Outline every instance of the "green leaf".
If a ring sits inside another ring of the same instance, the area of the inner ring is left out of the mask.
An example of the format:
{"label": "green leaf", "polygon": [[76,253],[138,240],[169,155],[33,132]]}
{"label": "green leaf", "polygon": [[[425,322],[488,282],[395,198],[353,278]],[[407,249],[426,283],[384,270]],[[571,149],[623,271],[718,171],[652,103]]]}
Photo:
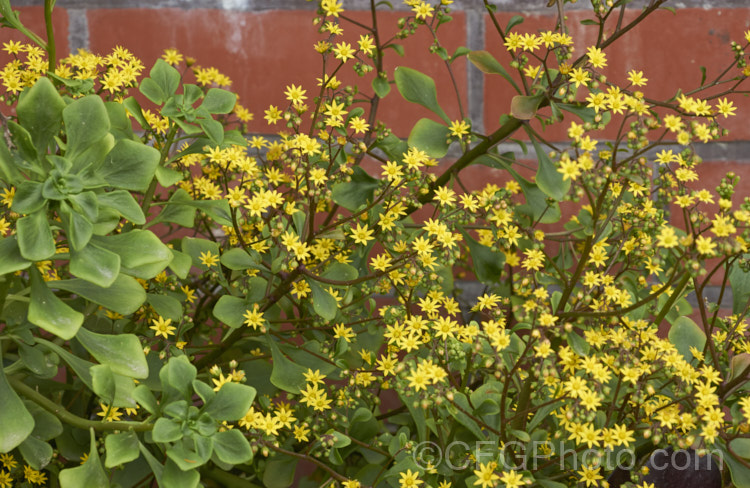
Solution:
{"label": "green leaf", "polygon": [[[157,482],[158,488],[164,488],[164,484],[162,482],[164,467],[139,440],[139,449],[152,471]],[[169,464],[169,461],[166,462]]]}
{"label": "green leaf", "polygon": [[[750,353],[741,353],[733,356],[730,363],[730,373],[728,382],[730,382],[738,377],[745,372],[746,368],[750,367]],[[748,384],[750,381],[747,377],[747,373],[745,373],[744,382],[738,387],[741,389],[747,389]]]}
{"label": "green leaf", "polygon": [[25,405],[34,419],[34,429],[30,435],[42,441],[46,441],[60,436],[64,430],[61,421],[53,414],[44,409],[40,406],[30,401],[26,401]]}
{"label": "green leaf", "polygon": [[70,208],[66,202],[62,202],[60,208],[60,213],[63,218],[63,222],[67,229],[67,236],[72,250],[77,251],[83,249],[89,242],[93,234],[94,227],[92,222],[84,215]]}
{"label": "green leaf", "polygon": [[109,335],[96,333],[83,328],[78,333],[76,337],[88,352],[102,364],[109,365],[114,373],[134,378],[148,378],[148,367],[141,343],[137,336],[133,334],[123,334]]}
{"label": "green leaf", "polygon": [[[141,81],[139,90],[143,95],[155,104],[160,105],[166,102],[167,96],[157,83],[151,78],[146,78]],[[144,129],[148,129],[149,127],[148,123],[146,123],[141,125]]]}
{"label": "green leaf", "polygon": [[338,306],[335,298],[314,281],[310,280],[308,282],[312,290],[312,302],[315,313],[325,320],[329,321],[334,319],[336,317],[338,310]]}
{"label": "green leaf", "polygon": [[274,386],[290,393],[298,394],[305,385],[306,381],[303,374],[307,372],[307,369],[289,360],[281,351],[272,338],[268,335],[267,342],[272,354],[273,364],[273,368],[270,380]]}
{"label": "green leaf", "polygon": [[588,355],[590,348],[589,343],[582,336],[575,332],[571,331],[565,335],[567,341],[573,351],[580,356],[584,357]]}
{"label": "green leaf", "polygon": [[[210,269],[201,261],[201,255],[205,256],[209,254],[214,257],[219,258],[220,254],[218,243],[204,239],[185,237],[182,242],[182,251],[189,255],[193,261],[193,265],[202,270],[206,270]],[[216,269],[217,265],[215,264],[212,269]]]}
{"label": "green leaf", "polygon": [[737,265],[734,265],[729,274],[729,281],[732,289],[733,301],[733,314],[741,314],[745,309],[747,307],[750,300],[750,272],[745,271]]}
{"label": "green leaf", "polygon": [[110,486],[108,478],[101,465],[97,447],[95,434],[93,428],[90,432],[91,440],[89,453],[85,462],[80,466],[60,471],[59,478],[61,488],[102,488]]}
{"label": "green leaf", "polygon": [[204,403],[207,403],[216,396],[216,394],[210,385],[198,380],[194,380],[192,383],[193,388],[198,395],[200,396]]}
{"label": "green leaf", "polygon": [[447,154],[449,148],[449,144],[447,140],[450,135],[450,129],[444,125],[429,119],[423,118],[416,123],[411,132],[408,139],[408,144],[423,151],[429,156],[435,158],[441,158]]}
{"label": "green leaf", "polygon": [[204,406],[203,411],[215,419],[221,421],[235,421],[243,417],[249,410],[256,395],[256,391],[253,387],[237,383],[232,382],[223,384],[216,394],[215,397]]}
{"label": "green leaf", "polygon": [[357,279],[359,275],[359,271],[355,267],[345,263],[333,262],[326,269],[322,274],[322,277],[332,280],[341,281],[351,281]]}
{"label": "green leaf", "polygon": [[405,67],[397,67],[394,72],[394,75],[397,88],[401,94],[406,100],[420,105],[430,110],[437,115],[447,124],[451,122],[450,120],[438,103],[436,87],[433,79],[430,77],[413,69]]}
{"label": "green leaf", "polygon": [[174,259],[170,262],[169,267],[180,279],[185,279],[189,273],[192,263],[190,256],[179,251],[171,250]]}
{"label": "green leaf", "polygon": [[[194,435],[182,442],[175,444],[167,450],[167,455],[171,461],[175,463],[180,470],[187,471],[192,471],[206,463],[209,460],[213,446],[213,442],[211,437],[194,436]],[[193,444],[195,448],[191,449],[188,444]]]}
{"label": "green leaf", "polygon": [[199,486],[200,482],[200,474],[196,469],[184,470],[175,463],[172,459],[168,459],[164,468],[162,476],[162,488],[195,488]]}
{"label": "green leaf", "polygon": [[114,375],[110,366],[98,364],[90,368],[94,393],[107,404],[110,405],[113,403],[115,396],[115,382]]}
{"label": "green leaf", "polygon": [[176,190],[170,198],[168,202],[164,203],[164,207],[160,213],[153,219],[149,225],[161,222],[171,222],[187,228],[193,228],[196,211],[195,207],[184,204],[192,201],[192,197],[184,190],[180,188]]}
{"label": "green leaf", "polygon": [[98,218],[99,207],[97,195],[92,191],[85,191],[80,193],[69,195],[67,202],[74,211],[79,213],[86,217],[89,220],[94,221]]}
{"label": "green leaf", "polygon": [[729,444],[735,454],[740,457],[744,459],[750,459],[750,439],[746,438],[738,438],[732,440]]}
{"label": "green leaf", "polygon": [[527,96],[517,95],[512,98],[510,111],[512,116],[520,120],[531,120],[536,114],[539,106],[544,97],[540,95]]}
{"label": "green leaf", "polygon": [[160,443],[175,442],[183,438],[183,434],[182,427],[180,422],[163,417],[157,419],[154,425],[154,428],[152,432],[153,440]]}
{"label": "green leaf", "polygon": [[42,194],[43,187],[42,183],[34,181],[27,180],[20,183],[16,188],[16,192],[13,198],[11,209],[17,213],[26,214],[30,214],[43,208],[46,202],[45,198]]}
{"label": "green leaf", "polygon": [[351,443],[351,438],[343,433],[331,429],[326,432],[326,435],[332,435],[334,440],[333,447],[336,448],[341,448],[349,446]]}
{"label": "green leaf", "polygon": [[668,333],[668,339],[684,357],[687,362],[692,361],[693,357],[690,347],[693,347],[702,352],[705,346],[707,338],[704,332],[693,320],[685,316],[676,319],[673,323]]}
{"label": "green leaf", "polygon": [[218,144],[222,144],[224,138],[224,134],[223,127],[221,123],[213,119],[204,118],[197,121],[203,130],[213,143]]}
{"label": "green leaf", "polygon": [[114,102],[105,102],[105,106],[110,120],[110,131],[117,141],[121,139],[134,139],[135,137],[133,132],[132,123],[128,117],[126,108],[122,103]]}
{"label": "green leaf", "polygon": [[467,243],[472,259],[474,271],[478,280],[485,284],[489,284],[498,282],[504,267],[505,261],[505,257],[504,253],[492,249],[479,243],[463,230],[460,231]]}
{"label": "green leaf", "polygon": [[110,185],[122,189],[136,191],[146,191],[152,180],[160,159],[159,151],[140,142],[124,139],[117,142],[107,155],[102,165],[97,168],[96,174]]}
{"label": "green leaf", "polygon": [[102,287],[97,284],[81,279],[62,280],[50,282],[51,287],[71,292],[115,312],[125,315],[129,315],[135,312],[146,300],[146,294],[142,286],[133,278],[120,273],[109,287]]}
{"label": "green leaf", "polygon": [[108,135],[110,127],[109,118],[103,100],[97,95],[90,95],[78,99],[69,104],[62,112],[67,138],[67,143],[65,157],[74,163],[75,168],[82,169],[86,162],[80,161],[76,164],[79,156],[88,151],[97,143]]}
{"label": "green leaf", "polygon": [[236,103],[237,97],[234,93],[218,88],[210,88],[207,93],[200,107],[212,114],[227,114],[232,111]]}
{"label": "green leaf", "polygon": [[351,181],[334,184],[332,188],[332,197],[335,203],[349,210],[353,211],[373,200],[375,190],[379,185],[379,181],[368,174],[358,166],[354,166]]}
{"label": "green leaf", "polygon": [[250,462],[253,457],[252,451],[249,443],[242,433],[236,429],[216,433],[212,438],[214,442],[214,451],[220,461],[230,464],[242,464]]}
{"label": "green leaf", "polygon": [[544,479],[540,479],[536,478],[536,482],[540,484],[542,488],[566,488],[569,486],[568,485],[558,482]]}
{"label": "green leaf", "polygon": [[[731,475],[732,487],[737,488],[750,488],[750,469],[742,462],[736,458],[733,454],[728,451],[727,447],[723,445],[723,441],[719,441],[715,445],[719,447],[722,463],[726,463]],[[735,447],[734,443],[735,441],[732,442],[732,447]]]}
{"label": "green leaf", "polygon": [[139,405],[140,405],[151,414],[155,414],[159,409],[158,401],[148,386],[144,384],[137,385],[133,392],[133,397]]}
{"label": "green leaf", "polygon": [[520,15],[514,15],[508,22],[506,26],[505,32],[510,32],[511,29],[516,26],[519,25],[525,21],[524,17]]}
{"label": "green leaf", "polygon": [[[580,105],[574,104],[570,104],[558,103],[557,106],[561,109],[577,115],[583,122],[594,123],[597,115],[596,111],[591,107],[586,107],[581,103]],[[611,118],[611,113],[607,111],[601,113],[601,123],[606,125]]]}
{"label": "green leaf", "polygon": [[149,78],[144,79],[139,87],[142,94],[157,105],[161,105],[168,99],[174,95],[179,85],[180,77],[179,71],[161,59],[157,59],[155,64],[150,71]]}
{"label": "green leaf", "polygon": [[[112,379],[114,382],[114,387],[112,401],[106,401],[114,407],[127,408],[135,408],[137,405],[134,395],[135,385],[133,378],[128,376],[112,373]],[[90,367],[89,371],[92,373],[92,391],[94,384],[94,369],[98,368],[103,372],[105,368],[111,371],[111,367],[104,365],[96,365]],[[98,373],[102,375],[107,373]]]}
{"label": "green leaf", "polygon": [[373,80],[371,84],[374,92],[380,99],[385,98],[389,93],[391,89],[390,84],[387,80],[377,75]]}
{"label": "green leaf", "polygon": [[238,270],[255,269],[259,263],[259,257],[255,251],[252,250],[250,254],[241,248],[233,248],[221,255],[221,263],[230,270]]}
{"label": "green leaf", "polygon": [[37,438],[30,434],[18,447],[19,450],[25,462],[34,469],[40,470],[51,462],[53,454],[53,450],[50,444]]}
{"label": "green leaf", "polygon": [[59,355],[73,370],[81,381],[91,390],[93,390],[93,381],[91,377],[90,370],[94,365],[94,364],[79,357],[69,352],[65,349],[52,342],[37,337],[35,340],[51,351]]}
{"label": "green leaf", "polygon": [[121,259],[121,271],[141,279],[149,279],[153,278],[166,268],[172,259],[172,254],[169,248],[155,235],[150,231],[137,229],[126,233],[100,237],[94,236],[92,241],[98,246],[118,254]]}
{"label": "green leaf", "polygon": [[496,60],[493,55],[487,51],[481,50],[470,52],[467,56],[470,62],[484,73],[489,74],[499,74],[508,81],[519,94],[523,93],[514,80],[503,66],[503,65]]}
{"label": "green leaf", "polygon": [[89,243],[90,244],[79,251],[71,250],[70,269],[71,273],[76,276],[104,288],[111,286],[117,278],[120,268],[120,257],[116,254]]}
{"label": "green leaf", "polygon": [[238,328],[243,325],[245,320],[244,315],[249,308],[248,303],[245,299],[229,295],[222,295],[217,302],[213,309],[213,313],[214,317],[232,328]]}
{"label": "green leaf", "polygon": [[65,107],[65,103],[50,80],[42,76],[30,89],[24,91],[19,100],[16,110],[20,124],[24,126],[30,133],[37,151],[40,155],[46,153],[48,145],[59,132],[62,121],[62,111]]}
{"label": "green leaf", "polygon": [[536,175],[535,182],[544,193],[557,201],[561,201],[568,192],[571,185],[571,180],[563,180],[563,175],[559,172],[554,164],[533,135],[529,131],[529,134],[535,149],[539,163]]}
{"label": "green leaf", "polygon": [[55,254],[55,241],[47,219],[47,214],[46,209],[41,209],[31,214],[21,218],[17,221],[16,226],[18,245],[22,256],[31,261],[40,261],[47,260]]}
{"label": "green leaf", "polygon": [[226,199],[216,200],[194,200],[184,189],[177,189],[167,202],[163,204],[165,208],[150,225],[154,223],[164,221],[177,223],[184,227],[192,227],[196,209],[202,210],[204,212],[221,225],[233,226],[233,224],[228,201]]}
{"label": "green leaf", "polygon": [[169,168],[159,165],[157,165],[155,172],[156,178],[160,185],[166,188],[173,186],[184,178],[183,172]]}
{"label": "green leaf", "polygon": [[143,225],[146,221],[145,216],[140,206],[130,192],[123,190],[118,190],[101,194],[97,196],[99,205],[108,207],[114,209],[123,217],[134,224],[139,225]]}
{"label": "green leaf", "polygon": [[263,486],[267,488],[287,488],[293,484],[295,477],[295,473],[298,459],[288,456],[275,456],[267,462],[262,478]]}
{"label": "green leaf", "polygon": [[122,433],[110,434],[105,438],[105,446],[106,452],[105,467],[109,468],[113,468],[133,461],[139,457],[139,442],[136,432],[120,432]]}
{"label": "green leaf", "polygon": [[163,386],[168,385],[184,395],[188,394],[191,389],[192,383],[195,379],[197,374],[197,369],[190,362],[186,356],[174,356],[169,359],[166,366],[160,370],[159,375]]}
{"label": "green leaf", "polygon": [[34,429],[35,424],[34,419],[28,411],[22,401],[9,383],[2,368],[0,368],[0,452],[4,453],[8,453],[22,443],[31,433]]}
{"label": "green leaf", "polygon": [[26,367],[37,376],[46,379],[52,378],[57,375],[58,371],[57,360],[53,355],[46,354],[44,348],[40,346],[29,346],[23,343],[19,342],[19,357]]}
{"label": "green leaf", "polygon": [[16,236],[11,236],[6,238],[0,238],[0,256],[3,256],[0,260],[0,276],[10,273],[28,268],[32,263],[21,256]]}
{"label": "green leaf", "polygon": [[23,166],[27,166],[31,170],[38,174],[44,174],[43,170],[41,170],[38,164],[39,156],[34,145],[30,133],[23,127],[9,119],[7,126],[11,134],[12,143],[15,144],[18,154],[23,162]]}
{"label": "green leaf", "polygon": [[31,266],[29,274],[31,279],[31,298],[27,317],[30,322],[67,341],[75,336],[83,322],[84,315],[73,309],[52,293],[36,268]]}
{"label": "green leaf", "polygon": [[140,124],[143,129],[148,129],[149,125],[143,115],[142,110],[139,103],[134,97],[130,96],[124,100],[122,104],[129,114]]}
{"label": "green leaf", "polygon": [[152,294],[148,293],[147,296],[147,301],[160,316],[178,322],[180,321],[183,315],[182,303],[177,299],[168,295]]}

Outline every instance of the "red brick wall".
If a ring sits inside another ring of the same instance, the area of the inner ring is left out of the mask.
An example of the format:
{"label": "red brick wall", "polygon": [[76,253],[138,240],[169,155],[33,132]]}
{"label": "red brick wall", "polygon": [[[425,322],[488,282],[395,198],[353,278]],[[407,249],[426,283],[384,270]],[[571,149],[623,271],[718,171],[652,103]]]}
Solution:
{"label": "red brick wall", "polygon": [[[197,59],[200,65],[215,67],[234,81],[232,88],[240,94],[242,103],[258,115],[270,104],[282,104],[283,87],[290,83],[302,84],[311,90],[320,74],[320,63],[311,46],[321,38],[313,24],[315,2],[294,0],[59,0],[55,12],[55,24],[60,54],[82,47],[98,52],[107,52],[116,45],[126,46],[149,66],[166,48],[173,47]],[[728,42],[743,40],[743,32],[750,29],[750,3],[745,0],[682,0],[676,15],[664,10],[656,13],[607,50],[610,61],[606,72],[611,79],[622,80],[629,69],[642,69],[649,80],[646,94],[655,98],[672,96],[677,88],[690,89],[700,82],[700,66],[706,66],[709,78],[732,60]],[[464,107],[489,130],[496,126],[499,115],[508,111],[511,94],[500,79],[485,76],[463,61],[456,65],[457,81]],[[490,50],[503,62],[508,58],[479,0],[456,0],[452,24],[440,30],[441,43],[451,52],[458,46]],[[391,56],[387,67],[406,65],[430,74],[436,79],[442,103],[451,118],[459,118],[458,105],[442,62],[437,57],[423,55],[431,40],[425,31],[406,41],[406,57]],[[556,9],[545,9],[546,0],[496,0],[501,26],[514,14],[523,13],[528,19],[517,29],[533,32],[554,27]],[[580,20],[590,15],[589,1],[581,0],[569,12],[568,25],[579,49],[593,43],[596,29],[579,24]],[[384,118],[390,118],[398,132],[407,133],[412,123],[425,114],[411,106],[406,114],[396,93],[385,100]],[[39,33],[43,31],[41,0],[11,1],[21,12],[21,19]],[[750,125],[743,116],[728,120],[729,141],[750,141]],[[395,0],[396,12],[382,12],[380,24],[386,35],[395,31],[395,21],[409,11]],[[349,15],[357,20],[366,19],[369,2],[365,0],[343,0]],[[2,28],[0,40],[21,37],[16,33]],[[750,102],[740,99],[744,113],[750,114]],[[255,127],[260,133],[269,129],[259,122]],[[560,140],[565,137],[552,133]]]}
{"label": "red brick wall", "polygon": [[[301,0],[57,0],[55,23],[60,54],[82,47],[104,54],[117,45],[126,46],[149,66],[169,47],[195,58],[202,67],[213,66],[233,80],[232,88],[240,94],[240,102],[256,115],[251,129],[260,133],[273,133],[261,117],[269,104],[284,105],[283,88],[290,83],[301,84],[311,93],[322,71],[319,60],[312,45],[322,37],[312,23],[317,2]],[[744,42],[744,32],[750,29],[750,0],[681,0],[676,15],[662,9],[606,50],[610,63],[605,72],[612,80],[623,80],[628,69],[642,70],[649,81],[644,91],[651,98],[668,98],[679,88],[686,91],[699,85],[701,78],[700,66],[705,66],[709,80],[731,62],[730,41]],[[750,97],[735,97],[739,115],[726,121],[731,134],[721,142],[698,145],[706,163],[701,169],[701,185],[712,189],[728,168],[742,176],[737,201],[750,193]],[[462,103],[476,126],[490,131],[497,127],[499,115],[508,112],[512,93],[500,77],[485,76],[463,59],[454,66]],[[453,22],[439,31],[441,43],[452,53],[459,46],[492,51],[504,63],[509,59],[484,10],[482,0],[454,0]],[[441,103],[451,119],[459,119],[458,101],[452,93],[452,84],[440,58],[423,54],[432,41],[424,30],[405,42],[406,56],[402,58],[392,53],[387,62],[387,69],[403,64],[429,74],[436,80]],[[528,18],[517,30],[527,32],[554,28],[556,10],[545,8],[547,0],[492,0],[498,7],[498,18],[503,27],[513,14],[522,13]],[[394,90],[383,102],[381,116],[401,135],[407,135],[414,122],[429,113],[414,105],[406,104]],[[590,1],[580,0],[569,11],[567,24],[579,50],[594,43],[595,29],[579,22],[590,15]],[[21,19],[36,32],[43,33],[41,0],[11,1],[21,12]],[[396,32],[395,21],[409,12],[399,0],[392,1],[397,11],[381,13],[380,25],[386,35]],[[342,0],[348,16],[358,21],[368,17],[369,0]],[[483,167],[470,186],[481,186],[492,172]],[[565,140],[564,130],[550,130],[546,136],[553,141]],[[20,35],[2,28],[0,42]],[[646,1],[638,0],[627,14],[632,17]],[[356,39],[361,32],[349,26],[349,40]],[[369,90],[369,78],[358,81]],[[356,81],[355,74],[343,76],[348,81]],[[519,151],[516,145],[508,145],[507,150]],[[750,80],[744,88],[750,90]]]}

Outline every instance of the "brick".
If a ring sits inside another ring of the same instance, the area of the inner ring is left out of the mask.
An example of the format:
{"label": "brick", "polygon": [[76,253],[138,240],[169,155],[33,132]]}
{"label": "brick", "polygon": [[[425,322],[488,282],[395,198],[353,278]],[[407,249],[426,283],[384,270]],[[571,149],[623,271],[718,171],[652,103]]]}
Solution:
{"label": "brick", "polygon": [[[295,11],[236,12],[202,9],[146,9],[90,10],[88,14],[91,50],[105,53],[117,45],[125,45],[149,67],[166,48],[173,47],[194,58],[203,66],[213,66],[233,80],[232,89],[240,95],[240,102],[254,112],[256,120],[250,129],[261,132],[277,132],[280,126],[268,128],[263,120],[263,112],[271,104],[281,107],[287,105],[283,93],[286,86],[293,83],[305,87],[309,103],[317,91],[316,79],[322,76],[321,58],[313,49],[313,43],[326,38],[312,24],[314,16],[311,12]],[[406,57],[402,58],[389,49],[385,67],[391,72],[396,65],[408,66],[435,76],[439,94],[450,117],[459,118],[458,103],[450,96],[451,84],[442,62],[436,55],[424,56],[431,41],[425,28],[405,42]],[[394,131],[405,137],[419,117],[432,115],[427,111],[413,104],[405,104],[395,89],[381,104],[383,120],[393,121]],[[451,52],[465,43],[464,14],[458,13],[454,22],[439,31],[446,34],[441,40]],[[371,77],[358,78],[347,64],[338,76],[343,82],[357,82],[365,93],[370,94]],[[379,20],[385,39],[396,32],[395,24],[400,13],[380,13]],[[465,60],[456,63],[457,81],[466,106]],[[345,31],[345,41],[354,42],[363,31],[342,21]],[[352,18],[358,21],[367,21],[366,12],[351,12]],[[333,60],[329,58],[329,74]],[[280,36],[279,32],[294,33]]]}
{"label": "brick", "polygon": [[[648,98],[666,99],[674,95],[679,88],[686,92],[700,85],[701,78],[700,65],[706,66],[709,80],[718,75],[733,59],[730,49],[730,40],[743,41],[743,33],[750,24],[750,9],[680,9],[675,16],[666,11],[657,11],[605,50],[608,56],[608,67],[603,70],[611,81],[624,84],[627,71],[631,69],[641,70],[650,82],[642,89]],[[485,79],[485,123],[489,130],[497,127],[498,116],[509,111],[510,101],[514,93],[502,79],[489,74]],[[595,42],[596,26],[582,26],[579,20],[592,17],[588,11],[569,11],[567,23],[579,54]],[[514,29],[519,32],[534,32],[553,28],[556,18],[552,15],[534,14],[526,17],[526,21]],[[511,60],[488,17],[486,21],[486,48],[505,64]],[[746,139],[750,134],[750,130],[740,116],[725,120],[733,139]],[[750,113],[750,101],[738,96],[733,99],[741,112]],[[545,135],[552,140],[566,140],[564,131],[548,129]],[[500,25],[505,27],[511,13],[498,14]],[[614,137],[614,131],[604,132],[605,136]],[[631,19],[637,12],[632,10],[626,17]]]}
{"label": "brick", "polygon": [[[312,46],[318,37],[311,25],[311,15],[305,12],[274,12],[254,13],[199,9],[186,10],[174,9],[130,9],[88,11],[91,50],[106,53],[118,44],[128,48],[148,66],[153,65],[166,48],[176,48],[185,55],[195,58],[201,67],[214,67],[231,78],[233,82],[231,89],[239,94],[241,103],[256,114],[256,120],[262,121],[263,110],[270,104],[280,105],[284,100],[283,92],[285,84],[301,84],[311,92],[318,66],[308,62],[312,58],[304,47]],[[272,26],[285,25],[285,30],[295,35],[274,35]],[[265,128],[265,123],[261,123],[255,129]]]}
{"label": "brick", "polygon": [[[55,8],[53,11],[53,24],[57,56],[59,58],[66,56],[69,52],[68,35],[68,18],[67,11],[62,8]],[[19,11],[19,19],[26,27],[46,41],[46,28],[44,20],[44,7],[21,7],[13,9]],[[13,40],[28,43],[33,43],[17,30],[4,27],[0,29],[0,44]],[[0,51],[0,67],[11,61],[14,58],[3,51]]]}

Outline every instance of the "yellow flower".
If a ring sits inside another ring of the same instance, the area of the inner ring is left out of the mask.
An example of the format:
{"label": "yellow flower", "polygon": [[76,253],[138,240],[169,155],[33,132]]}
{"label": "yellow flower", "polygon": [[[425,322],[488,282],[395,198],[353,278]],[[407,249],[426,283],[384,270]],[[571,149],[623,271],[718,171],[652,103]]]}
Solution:
{"label": "yellow flower", "polygon": [[250,327],[253,327],[254,330],[260,328],[261,332],[265,332],[265,319],[263,313],[259,309],[257,302],[253,307],[253,310],[246,310],[243,315],[243,318],[245,318],[244,324]]}
{"label": "yellow flower", "polygon": [[400,473],[399,488],[416,488],[424,482],[419,479],[419,472],[413,472],[409,469],[405,472]]}
{"label": "yellow flower", "polygon": [[325,17],[331,16],[335,17],[339,17],[339,13],[343,11],[343,8],[339,0],[321,0],[321,8],[327,16]]}
{"label": "yellow flower", "polygon": [[338,59],[344,62],[348,61],[349,59],[353,59],[356,51],[352,47],[350,43],[344,42],[339,42],[333,50],[336,59]]}
{"label": "yellow flower", "polygon": [[334,337],[338,339],[343,338],[347,343],[351,342],[351,338],[355,337],[355,334],[350,327],[346,327],[342,322],[334,327]]}
{"label": "yellow flower", "polygon": [[101,411],[96,414],[102,418],[102,420],[106,422],[119,421],[122,415],[122,412],[120,412],[118,407],[112,407],[100,402]]}
{"label": "yellow flower", "polygon": [[46,483],[46,474],[39,471],[33,469],[31,466],[25,465],[24,468],[24,476],[29,483],[42,485]]}
{"label": "yellow flower", "polygon": [[355,229],[351,229],[351,233],[350,235],[354,240],[355,243],[365,245],[371,240],[373,240],[374,231],[368,228],[367,224],[357,224],[357,226]]}
{"label": "yellow flower", "polygon": [[309,442],[309,438],[307,436],[311,431],[305,425],[299,426],[301,425],[295,425],[294,430],[294,435],[297,442]]}
{"label": "yellow flower", "polygon": [[368,35],[360,35],[360,38],[358,42],[359,48],[365,55],[370,55],[375,47],[374,41],[372,37]]}
{"label": "yellow flower", "polygon": [[302,89],[302,87],[292,84],[291,86],[287,86],[285,91],[286,99],[297,105],[301,104],[301,103],[308,98],[305,96],[306,90]]}
{"label": "yellow flower", "polygon": [[483,488],[490,488],[495,487],[500,477],[494,472],[497,466],[495,462],[481,463],[479,470],[474,470],[474,474],[478,477],[474,484],[476,486],[480,486]]}
{"label": "yellow flower", "polygon": [[606,56],[602,50],[594,46],[592,46],[587,48],[587,55],[591,64],[597,68],[607,67]]}
{"label": "yellow flower", "polygon": [[420,2],[420,3],[412,7],[412,11],[415,12],[417,19],[426,19],[433,15],[434,8],[429,4],[425,2]]}
{"label": "yellow flower", "polygon": [[173,66],[177,65],[183,61],[183,55],[173,48],[169,49],[166,49],[162,57],[167,63]]}
{"label": "yellow flower", "polygon": [[210,250],[205,252],[201,252],[199,258],[200,262],[205,266],[210,268],[219,263],[219,256],[213,254]]}
{"label": "yellow flower", "polygon": [[674,228],[668,225],[664,225],[661,229],[658,238],[658,246],[666,248],[670,248],[674,247],[678,245],[678,239],[675,233]]}
{"label": "yellow flower", "polygon": [[575,84],[576,88],[580,87],[581,85],[588,86],[588,82],[590,81],[590,77],[588,72],[579,67],[572,69],[569,75],[570,80]]}
{"label": "yellow flower", "polygon": [[505,488],[518,488],[523,487],[525,483],[523,479],[523,475],[515,471],[504,471],[500,479],[505,485]]}
{"label": "yellow flower", "polygon": [[599,486],[598,481],[604,478],[599,473],[600,469],[599,467],[595,468],[591,468],[587,466],[583,466],[582,470],[578,471],[578,473],[580,476],[580,481],[585,482],[587,487],[592,486]]}
{"label": "yellow flower", "polygon": [[162,336],[166,339],[168,339],[170,335],[174,335],[174,331],[176,330],[176,327],[171,325],[172,319],[165,319],[160,316],[156,319],[152,320],[153,325],[148,328],[155,331],[155,337]]}
{"label": "yellow flower", "polygon": [[470,130],[470,125],[464,120],[457,120],[452,122],[449,128],[452,135],[460,138],[464,136],[469,134]]}
{"label": "yellow flower", "polygon": [[642,71],[635,71],[634,69],[628,72],[628,80],[635,86],[645,86],[648,79],[644,77]]}
{"label": "yellow flower", "polygon": [[0,488],[12,488],[13,486],[13,479],[10,474],[11,473],[7,473],[4,471],[0,471]]}

